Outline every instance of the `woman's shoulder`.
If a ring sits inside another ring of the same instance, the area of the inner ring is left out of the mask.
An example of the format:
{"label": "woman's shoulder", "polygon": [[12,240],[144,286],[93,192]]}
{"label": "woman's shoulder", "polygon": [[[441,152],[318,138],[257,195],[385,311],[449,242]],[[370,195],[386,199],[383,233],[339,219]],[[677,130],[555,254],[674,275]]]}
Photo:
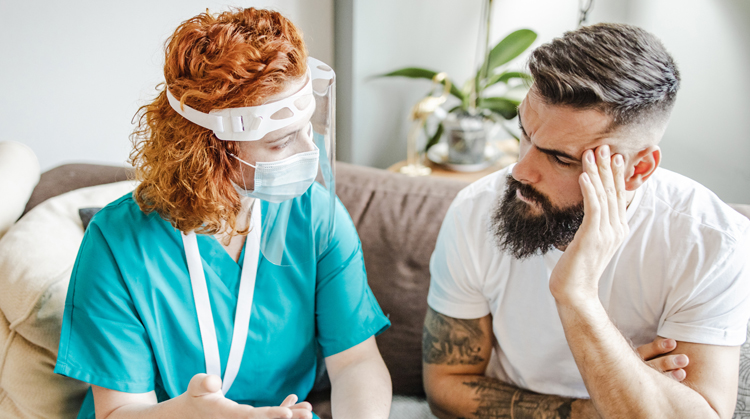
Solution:
{"label": "woman's shoulder", "polygon": [[147,214],[143,212],[133,196],[133,192],[129,192],[108,204],[104,207],[97,211],[90,221],[89,228],[93,226],[103,232],[112,232],[128,230],[148,231],[149,227],[153,228],[155,223],[165,223],[156,213]]}

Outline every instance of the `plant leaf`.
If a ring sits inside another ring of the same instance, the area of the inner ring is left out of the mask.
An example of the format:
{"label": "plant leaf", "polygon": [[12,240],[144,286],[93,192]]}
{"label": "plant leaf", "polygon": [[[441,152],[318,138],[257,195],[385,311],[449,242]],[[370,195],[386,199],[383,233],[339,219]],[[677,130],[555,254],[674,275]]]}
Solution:
{"label": "plant leaf", "polygon": [[[432,70],[416,67],[407,67],[384,74],[374,76],[377,77],[394,77],[399,76],[413,78],[422,78],[432,80],[433,78],[438,72]],[[460,100],[464,101],[464,95],[451,80],[451,88],[450,93]],[[443,85],[446,82],[442,82]]]}
{"label": "plant leaf", "polygon": [[496,113],[507,119],[513,119],[517,114],[517,108],[520,102],[503,97],[491,97],[487,98],[480,98],[478,105],[479,108],[486,109]]}
{"label": "plant leaf", "polygon": [[515,78],[522,79],[528,81],[532,81],[532,76],[524,72],[511,71],[507,71],[502,73],[491,76],[487,81],[485,85],[485,88],[498,83],[506,83],[510,80]]}
{"label": "plant leaf", "polygon": [[489,55],[489,59],[488,71],[491,72],[496,68],[511,61],[525,51],[536,39],[537,35],[534,31],[527,29],[520,29],[510,34],[493,47]]}
{"label": "plant leaf", "polygon": [[437,127],[435,134],[431,137],[429,137],[424,149],[425,153],[431,147],[438,143],[443,133],[444,129],[443,123],[441,122],[440,122]]}

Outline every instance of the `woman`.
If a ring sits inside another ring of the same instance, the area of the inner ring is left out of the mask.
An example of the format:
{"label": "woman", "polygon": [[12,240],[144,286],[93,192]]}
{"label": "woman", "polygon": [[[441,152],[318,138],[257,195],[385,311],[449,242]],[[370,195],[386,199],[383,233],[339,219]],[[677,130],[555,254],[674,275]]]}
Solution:
{"label": "woman", "polygon": [[331,69],[308,56],[299,30],[279,13],[251,8],[214,15],[202,14],[183,23],[166,44],[165,89],[142,111],[132,156],[139,188],[102,209],[89,223],[69,285],[56,372],[92,384],[78,418],[192,418],[313,418],[309,402],[297,403],[297,397],[304,399],[314,384],[318,352],[323,354],[331,383],[333,416],[344,418],[387,418],[391,396],[390,378],[373,338],[390,325],[367,286],[360,243],[352,222],[333,192],[333,79]]}

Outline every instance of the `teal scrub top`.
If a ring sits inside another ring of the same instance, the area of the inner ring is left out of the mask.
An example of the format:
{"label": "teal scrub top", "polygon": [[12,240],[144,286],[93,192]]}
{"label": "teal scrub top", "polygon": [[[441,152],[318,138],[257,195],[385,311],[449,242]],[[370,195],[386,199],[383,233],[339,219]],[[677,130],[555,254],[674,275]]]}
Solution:
{"label": "teal scrub top", "polygon": [[[155,392],[160,402],[185,393],[191,378],[198,373],[206,373],[205,360],[181,233],[155,213],[143,214],[131,194],[127,194],[104,208],[93,217],[85,233],[72,274],[65,305],[59,350],[55,372],[101,387],[129,393]],[[260,255],[247,341],[239,372],[226,397],[240,403],[256,406],[279,405],[288,394],[297,394],[302,401],[314,385],[319,350],[326,357],[344,351],[387,329],[391,324],[380,308],[367,283],[361,244],[352,221],[343,205],[336,199],[335,226],[330,245],[320,253],[310,245],[308,262],[283,266],[274,265]],[[243,256],[236,263],[212,235],[197,235],[217,334],[223,375],[229,355]],[[330,202],[326,190],[315,182],[313,187],[294,201],[299,207]],[[321,220],[300,219],[305,211],[291,211],[290,227],[303,228],[321,224]],[[93,398],[90,390],[77,417],[94,418]],[[298,248],[289,254],[301,255]]]}

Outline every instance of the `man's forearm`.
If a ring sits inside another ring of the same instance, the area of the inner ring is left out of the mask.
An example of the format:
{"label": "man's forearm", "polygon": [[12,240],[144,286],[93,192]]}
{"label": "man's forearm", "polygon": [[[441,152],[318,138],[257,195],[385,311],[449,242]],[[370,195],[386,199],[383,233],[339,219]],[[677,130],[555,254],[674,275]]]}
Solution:
{"label": "man's forearm", "polygon": [[592,404],[586,400],[541,394],[518,388],[490,377],[471,375],[455,375],[441,378],[440,382],[433,392],[435,396],[429,398],[430,406],[434,414],[442,419],[470,418],[475,419],[530,419],[534,418],[557,419],[591,419],[598,418]]}
{"label": "man's forearm", "polygon": [[602,418],[719,418],[718,414],[698,392],[661,374],[644,363],[610,320],[601,303],[597,300],[592,302],[570,304],[558,301],[558,310],[568,342],[593,403]]}

